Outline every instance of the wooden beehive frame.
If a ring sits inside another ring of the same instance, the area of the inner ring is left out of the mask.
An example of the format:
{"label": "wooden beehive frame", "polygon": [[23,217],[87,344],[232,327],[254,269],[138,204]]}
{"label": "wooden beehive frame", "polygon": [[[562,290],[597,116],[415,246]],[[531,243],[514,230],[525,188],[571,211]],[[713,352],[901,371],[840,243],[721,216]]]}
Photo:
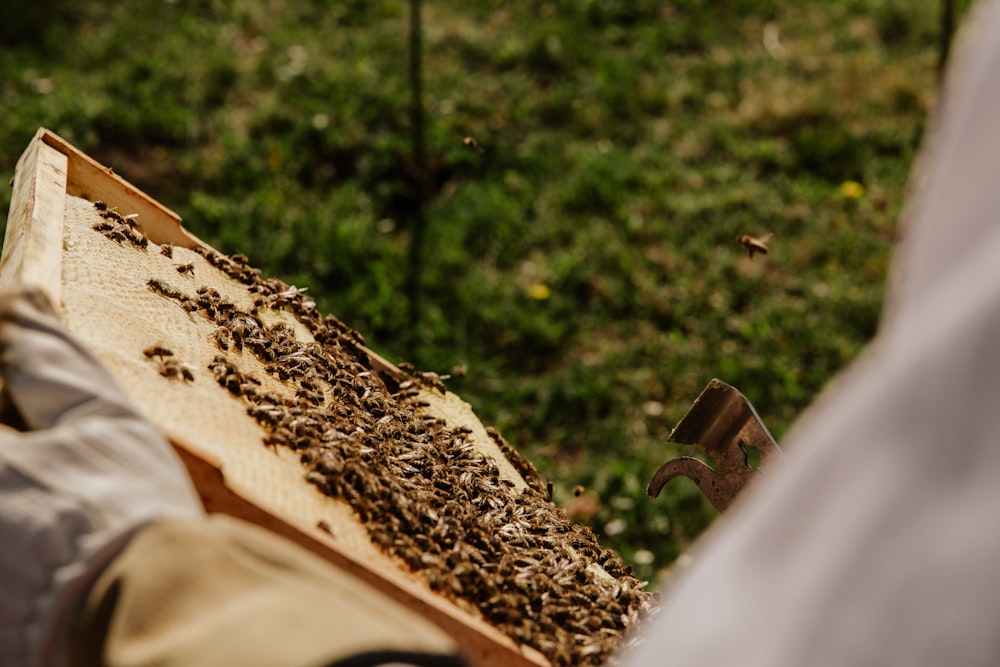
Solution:
{"label": "wooden beehive frame", "polygon": [[[44,289],[58,307],[62,302],[62,262],[63,222],[67,195],[106,202],[109,206],[140,215],[144,233],[152,242],[188,248],[209,247],[182,227],[180,217],[48,130],[39,130],[17,164],[13,194],[0,265],[0,289],[26,284]],[[189,471],[207,511],[228,514],[260,525],[295,542],[396,599],[414,611],[430,619],[456,639],[473,665],[547,665],[545,658],[531,648],[521,647],[488,623],[469,614],[397,569],[375,566],[314,526],[271,506],[256,492],[227,479],[219,461],[194,443],[188,442],[165,429],[165,433]],[[367,350],[372,366],[383,373],[403,375],[397,367]]]}

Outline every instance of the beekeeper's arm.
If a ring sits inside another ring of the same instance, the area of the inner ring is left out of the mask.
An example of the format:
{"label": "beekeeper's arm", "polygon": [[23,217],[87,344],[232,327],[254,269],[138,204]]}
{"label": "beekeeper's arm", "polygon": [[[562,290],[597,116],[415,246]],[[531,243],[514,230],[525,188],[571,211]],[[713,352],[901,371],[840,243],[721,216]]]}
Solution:
{"label": "beekeeper's arm", "polygon": [[0,436],[0,665],[61,664],[68,652],[68,631],[89,587],[137,528],[160,517],[201,517],[202,509],[188,476],[168,444],[152,424],[139,415],[112,378],[87,350],[65,333],[46,295],[39,291],[0,294],[0,373],[7,412],[15,411],[22,431],[3,425]]}

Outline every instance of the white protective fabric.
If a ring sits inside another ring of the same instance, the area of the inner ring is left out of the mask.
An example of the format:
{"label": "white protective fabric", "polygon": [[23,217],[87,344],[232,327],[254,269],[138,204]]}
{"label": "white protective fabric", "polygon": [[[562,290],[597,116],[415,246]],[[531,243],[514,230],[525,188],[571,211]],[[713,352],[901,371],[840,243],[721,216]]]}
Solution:
{"label": "white protective fabric", "polygon": [[625,667],[714,667],[737,665],[743,667],[1000,665],[1000,462],[1000,0],[980,4],[968,22],[948,77],[939,117],[919,168],[880,333],[870,347],[796,424],[784,442],[788,456],[694,549],[692,565],[667,586],[659,614],[643,630],[643,642],[623,659]]}
{"label": "white protective fabric", "polygon": [[24,433],[5,427],[0,432],[0,666],[66,665],[68,629],[89,585],[137,527],[162,516],[201,517],[201,505],[181,462],[153,425],[142,417],[95,358],[64,332],[46,296],[39,291],[0,295],[0,368],[5,399],[12,403],[26,426]]}

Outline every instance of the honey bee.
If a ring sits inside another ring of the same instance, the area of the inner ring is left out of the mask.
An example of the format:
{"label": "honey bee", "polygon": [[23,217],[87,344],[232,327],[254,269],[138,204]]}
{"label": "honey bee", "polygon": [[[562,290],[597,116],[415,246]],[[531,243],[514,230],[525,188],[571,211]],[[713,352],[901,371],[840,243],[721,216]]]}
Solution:
{"label": "honey bee", "polygon": [[755,253],[767,254],[768,250],[767,243],[770,239],[772,235],[768,234],[761,237],[756,237],[746,234],[740,234],[736,239],[740,245],[742,245],[747,252],[750,259],[752,259]]}
{"label": "honey bee", "polygon": [[278,425],[281,415],[281,410],[274,404],[261,400],[262,401],[247,408],[247,414],[260,422],[273,426]]}
{"label": "honey bee", "polygon": [[319,405],[324,402],[325,398],[322,393],[308,390],[306,389],[298,389],[296,392],[296,396],[314,405]]}
{"label": "honey bee", "polygon": [[186,275],[193,275],[194,271],[194,263],[187,263],[185,264],[180,264],[175,266],[176,270],[180,273]]}
{"label": "honey bee", "polygon": [[179,362],[173,358],[169,358],[163,359],[161,356],[159,372],[163,377],[174,379],[181,379],[185,381],[190,382],[194,380],[194,376],[192,370],[185,364]]}
{"label": "honey bee", "polygon": [[180,300],[183,296],[179,291],[169,286],[157,279],[154,278],[147,281],[147,285],[150,290],[159,294],[165,297]]}
{"label": "honey bee", "polygon": [[148,358],[156,356],[161,358],[166,357],[173,356],[173,352],[170,350],[160,345],[153,345],[143,350],[144,355]]}
{"label": "honey bee", "polygon": [[468,148],[478,153],[483,152],[483,148],[476,138],[472,136],[466,136],[463,140],[463,144]]}
{"label": "honey bee", "polygon": [[269,433],[263,440],[263,444],[276,452],[279,445],[281,446],[288,447],[290,443],[292,434],[285,429],[279,428]]}
{"label": "honey bee", "polygon": [[164,256],[168,258],[173,258],[173,246],[169,243],[161,246],[160,253]]}
{"label": "honey bee", "polygon": [[213,337],[218,347],[224,351],[228,351],[229,349],[232,338],[232,334],[228,328],[224,326],[220,326],[213,334]]}

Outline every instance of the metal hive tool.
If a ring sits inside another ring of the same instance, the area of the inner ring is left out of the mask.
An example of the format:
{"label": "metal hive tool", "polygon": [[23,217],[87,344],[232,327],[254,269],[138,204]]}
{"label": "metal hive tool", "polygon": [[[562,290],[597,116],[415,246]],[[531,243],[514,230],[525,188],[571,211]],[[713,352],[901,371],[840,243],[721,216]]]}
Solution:
{"label": "metal hive tool", "polygon": [[[705,452],[715,464],[715,469],[698,458],[686,456],[668,461],[657,470],[647,488],[647,495],[657,497],[665,484],[680,475],[690,478],[721,513],[729,508],[743,489],[761,474],[761,470],[781,457],[780,449],[754,408],[740,391],[721,380],[712,379],[687,413],[677,424],[668,438],[668,442],[693,446]],[[759,455],[759,467],[751,467],[747,450],[755,450]]]}

